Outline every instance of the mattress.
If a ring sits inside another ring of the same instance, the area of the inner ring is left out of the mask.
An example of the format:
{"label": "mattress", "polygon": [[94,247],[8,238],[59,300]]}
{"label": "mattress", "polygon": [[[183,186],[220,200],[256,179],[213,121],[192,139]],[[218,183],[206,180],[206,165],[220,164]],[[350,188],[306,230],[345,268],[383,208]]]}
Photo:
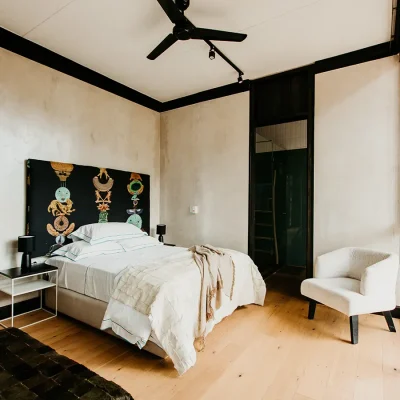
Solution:
{"label": "mattress", "polygon": [[[47,259],[46,264],[59,268],[59,287],[65,289],[78,293],[103,302],[108,303],[111,297],[114,288],[125,269],[130,266],[141,265],[187,250],[186,248],[167,246],[154,246],[128,252],[90,257],[80,260],[76,262],[64,257],[58,256]],[[135,310],[130,310],[129,317],[130,322],[135,328],[136,334],[140,336],[145,332],[151,331],[151,324],[148,316],[141,313]],[[149,340],[161,347],[158,340],[152,332]]]}
{"label": "mattress", "polygon": [[47,260],[46,264],[59,268],[59,287],[74,291],[101,301],[108,303],[113,292],[113,290],[124,270],[130,266],[141,265],[187,250],[186,248],[167,246],[154,246],[128,252],[90,257],[80,260],[76,262],[60,256],[53,257]]}

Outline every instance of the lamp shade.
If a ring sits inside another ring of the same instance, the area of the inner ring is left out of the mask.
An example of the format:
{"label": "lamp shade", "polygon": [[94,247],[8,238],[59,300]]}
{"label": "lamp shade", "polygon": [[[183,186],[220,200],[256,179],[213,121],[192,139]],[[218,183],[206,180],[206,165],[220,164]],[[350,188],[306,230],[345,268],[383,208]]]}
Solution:
{"label": "lamp shade", "polygon": [[156,233],[159,235],[165,235],[166,233],[166,225],[164,224],[159,224],[157,225],[157,229]]}
{"label": "lamp shade", "polygon": [[21,252],[28,253],[32,253],[35,249],[35,236],[19,236],[18,239],[18,251]]}

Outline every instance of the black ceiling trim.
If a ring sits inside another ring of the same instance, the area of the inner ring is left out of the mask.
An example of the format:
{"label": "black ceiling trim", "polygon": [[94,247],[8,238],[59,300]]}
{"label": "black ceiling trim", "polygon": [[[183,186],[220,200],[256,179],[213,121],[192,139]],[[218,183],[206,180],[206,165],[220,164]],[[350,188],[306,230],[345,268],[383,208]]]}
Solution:
{"label": "black ceiling trim", "polygon": [[249,91],[250,85],[250,80],[245,80],[241,83],[234,83],[204,91],[173,100],[164,102],[162,107],[162,111],[167,111],[187,106],[206,101],[224,97],[243,92]]}
{"label": "black ceiling trim", "polygon": [[318,61],[314,65],[314,71],[316,74],[330,71],[337,69],[359,64],[395,55],[397,52],[395,47],[392,42],[388,41],[388,42],[383,43],[347,53],[337,56]]}
{"label": "black ceiling trim", "polygon": [[394,21],[393,42],[394,47],[394,51],[396,54],[400,52],[400,0],[397,0],[396,5],[393,10],[395,16]]}
{"label": "black ceiling trim", "polygon": [[[0,27],[0,46],[15,53],[90,84],[155,111],[162,112],[171,110],[206,101],[224,97],[243,92],[248,91],[252,81],[246,80],[241,83],[233,83],[165,102],[161,102],[102,75],[67,58],[17,35]],[[315,74],[321,73],[362,63],[392,56],[400,52],[400,11],[395,17],[394,40],[315,62],[311,66]],[[257,79],[255,81],[266,79],[310,67],[306,66]]]}
{"label": "black ceiling trim", "polygon": [[152,98],[126,86],[90,69],[22,37],[0,27],[0,46],[10,51],[51,68],[114,94],[143,106],[159,112],[162,107],[162,103]]}
{"label": "black ceiling trim", "polygon": [[304,66],[284,71],[271,75],[269,75],[252,80],[251,82],[256,84],[259,83],[265,82],[269,80],[274,80],[277,78],[281,77],[285,77],[289,75],[294,75],[304,73],[304,74],[308,74],[310,67],[310,65],[306,65],[308,66]]}
{"label": "black ceiling trim", "polygon": [[[311,70],[316,74],[325,72],[383,58],[392,56],[399,53],[400,48],[396,47],[394,42],[388,42],[383,43],[365,48],[318,61],[313,64],[306,66],[286,71],[252,80],[245,81],[241,84],[236,83],[212,89],[163,103],[162,107],[162,111],[166,111],[191,105],[201,102],[231,95],[249,90],[250,82],[257,82],[290,74]],[[400,41],[400,26],[399,28],[399,39]],[[241,87],[244,83],[247,87]]]}

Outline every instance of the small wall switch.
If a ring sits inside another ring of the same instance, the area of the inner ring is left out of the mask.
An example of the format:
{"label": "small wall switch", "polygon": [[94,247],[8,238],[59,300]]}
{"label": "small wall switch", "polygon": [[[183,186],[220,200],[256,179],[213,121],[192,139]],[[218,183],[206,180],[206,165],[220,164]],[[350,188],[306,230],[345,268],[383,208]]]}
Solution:
{"label": "small wall switch", "polygon": [[198,214],[198,206],[190,206],[190,213],[193,214]]}

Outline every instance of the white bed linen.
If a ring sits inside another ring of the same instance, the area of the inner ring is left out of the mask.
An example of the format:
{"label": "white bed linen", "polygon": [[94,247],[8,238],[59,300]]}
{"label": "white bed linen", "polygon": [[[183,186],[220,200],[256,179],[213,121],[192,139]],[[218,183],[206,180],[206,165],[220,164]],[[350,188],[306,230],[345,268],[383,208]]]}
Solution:
{"label": "white bed linen", "polygon": [[[154,246],[127,252],[109,255],[104,255],[91,257],[75,262],[65,257],[59,256],[53,257],[47,260],[46,264],[59,268],[59,287],[67,289],[99,300],[108,303],[115,286],[124,270],[129,266],[140,265],[148,263],[181,252],[183,248],[168,246]],[[157,338],[151,330],[151,324],[148,316],[136,311],[131,310],[127,316],[129,320],[129,325],[134,327],[132,334],[136,335],[139,345],[141,337],[147,337],[151,331],[149,340],[161,347],[161,345]],[[125,338],[126,333],[121,329],[120,337]]]}
{"label": "white bed linen", "polygon": [[[161,260],[128,268],[123,274],[111,298],[106,311],[101,329],[111,329],[117,334],[142,348],[153,333],[160,343],[162,348],[170,357],[179,374],[183,374],[196,363],[196,354],[194,343],[198,333],[198,322],[201,279],[199,271],[192,254],[188,249],[181,249],[181,251]],[[237,307],[250,304],[263,305],[266,292],[266,286],[257,268],[249,256],[236,251],[224,249],[232,258],[235,264],[235,284],[232,300],[222,294],[222,306],[215,312],[214,319],[207,322],[205,335],[212,331],[213,327],[224,318],[232,313]],[[151,327],[137,331],[135,324],[135,316],[137,312],[142,312],[149,316]]]}
{"label": "white bed linen", "polygon": [[[155,334],[153,316],[145,315],[130,307],[118,302],[110,300],[115,288],[125,271],[130,267],[142,268],[151,263],[158,262],[163,266],[163,257],[167,266],[170,258],[181,257],[180,253],[187,254],[188,250],[184,248],[167,246],[157,246],[116,254],[91,257],[75,262],[60,256],[51,258],[45,263],[59,268],[59,286],[105,302],[110,304],[104,319],[111,318],[113,323],[108,323],[115,333],[132,343],[142,347],[149,339],[165,350],[172,344],[166,345],[164,335],[161,331],[161,326],[157,326],[160,335]],[[257,268],[247,255],[231,250],[227,250],[233,257],[236,267],[236,281],[233,300],[223,299],[221,308],[215,312],[215,318],[207,324],[206,335],[210,332],[217,323],[230,314],[239,306],[255,303],[262,306],[266,292],[265,284]],[[184,273],[178,280],[174,279],[173,287],[178,303],[180,297],[179,292],[185,287],[185,304],[181,304],[185,322],[188,339],[184,340],[187,351],[184,351],[184,359],[180,364],[173,355],[172,358],[180,375],[195,364],[196,356],[193,345],[193,339],[197,326],[197,318],[200,284],[200,276],[196,266]],[[163,320],[162,315],[158,315],[157,321]]]}
{"label": "white bed linen", "polygon": [[75,262],[64,257],[60,256],[53,257],[47,260],[46,264],[59,268],[59,286],[108,303],[122,271],[129,266],[141,265],[181,252],[184,248],[168,246],[155,246],[122,253],[89,257]]}

